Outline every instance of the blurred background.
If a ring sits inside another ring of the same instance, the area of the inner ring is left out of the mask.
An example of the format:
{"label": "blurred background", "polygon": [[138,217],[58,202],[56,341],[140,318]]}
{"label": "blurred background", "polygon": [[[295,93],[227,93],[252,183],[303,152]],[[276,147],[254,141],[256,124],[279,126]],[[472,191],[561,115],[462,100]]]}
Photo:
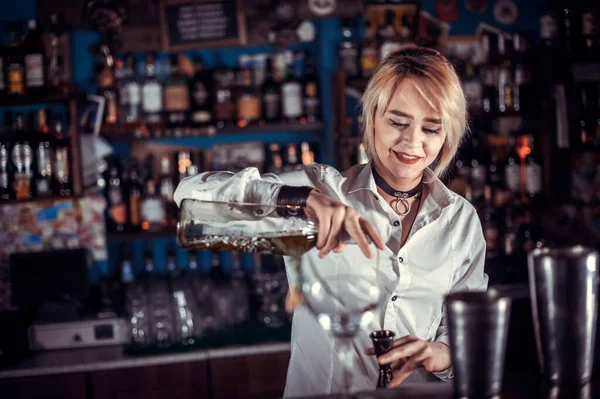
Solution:
{"label": "blurred background", "polygon": [[[598,248],[600,213],[600,7],[597,1],[525,0],[322,1],[264,0],[0,0],[0,385],[4,397],[132,398],[137,397],[276,397],[282,395],[288,362],[291,318],[283,308],[288,283],[280,256],[178,249],[174,238],[178,213],[172,195],[180,179],[209,170],[240,170],[248,166],[275,173],[299,169],[318,161],[344,170],[367,160],[361,142],[360,96],[379,61],[388,53],[411,43],[436,48],[448,57],[460,74],[469,103],[470,131],[444,182],[478,208],[487,244],[486,270],[492,285],[510,289],[516,299],[511,323],[531,331],[527,286],[526,252],[541,245],[583,244]],[[537,368],[532,332],[529,340],[510,335],[506,370],[515,372]]]}

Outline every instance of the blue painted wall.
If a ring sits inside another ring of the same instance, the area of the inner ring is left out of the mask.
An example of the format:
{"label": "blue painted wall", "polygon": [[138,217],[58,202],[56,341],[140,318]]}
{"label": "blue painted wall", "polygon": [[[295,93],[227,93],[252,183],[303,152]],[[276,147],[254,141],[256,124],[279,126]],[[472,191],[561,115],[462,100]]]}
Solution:
{"label": "blue painted wall", "polygon": [[[482,14],[475,14],[466,9],[464,0],[459,0],[460,10],[460,21],[451,24],[451,35],[473,35],[481,21],[509,32],[522,31],[537,31],[538,20],[537,16],[543,0],[515,0],[519,8],[519,16],[513,25],[505,26],[497,22],[493,15],[494,0],[490,0],[487,11]],[[337,67],[337,47],[340,40],[339,30],[340,22],[337,18],[316,21],[318,40],[314,43],[296,47],[295,50],[310,50],[313,54],[318,66],[321,82],[332,82],[332,76]],[[91,45],[97,41],[97,36],[94,32],[84,31],[74,31],[71,37],[73,57],[72,69],[75,81],[81,91],[95,92],[94,58],[89,49]],[[332,122],[333,104],[333,93],[330,86],[322,84],[322,99],[325,128],[321,151],[321,162],[333,164],[335,147],[333,140]],[[37,17],[36,4],[35,0],[0,0],[0,23],[15,20],[24,20]],[[273,51],[268,47],[249,47],[190,51],[188,54],[201,53],[208,67],[214,66],[219,58],[229,65],[236,65],[239,54]],[[92,281],[98,281],[101,277],[111,273],[119,257],[119,246],[112,243],[109,247],[109,262],[96,265],[91,276]],[[175,239],[160,239],[153,242],[153,252],[157,271],[162,273],[166,271],[165,259],[167,245]],[[135,270],[139,271],[143,270],[143,242],[138,241],[130,244]],[[423,0],[422,9],[436,16],[435,0]],[[210,254],[201,251],[199,260],[203,269],[208,270],[210,263]],[[187,251],[177,250],[177,261],[181,268],[187,265]],[[126,156],[129,150],[128,145],[120,142],[115,151],[121,156]],[[230,254],[225,253],[219,256],[227,271],[231,266]],[[242,263],[249,268],[252,264],[250,255],[244,255]],[[5,26],[0,32],[0,43],[6,43]],[[28,106],[23,112],[32,108]]]}

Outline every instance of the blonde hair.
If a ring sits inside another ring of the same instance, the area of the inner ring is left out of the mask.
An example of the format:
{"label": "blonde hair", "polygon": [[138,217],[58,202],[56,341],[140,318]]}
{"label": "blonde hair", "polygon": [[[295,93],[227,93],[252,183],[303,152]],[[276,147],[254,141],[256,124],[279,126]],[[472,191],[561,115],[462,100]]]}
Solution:
{"label": "blonde hair", "polygon": [[374,123],[376,112],[385,113],[398,86],[403,80],[409,78],[414,81],[416,89],[432,108],[440,111],[442,123],[442,128],[446,134],[446,138],[437,160],[437,164],[433,170],[434,176],[439,177],[444,173],[452,161],[467,130],[467,104],[460,80],[452,64],[442,55],[434,49],[421,47],[409,47],[392,53],[381,63],[368,83],[361,100],[363,123],[363,142],[369,162],[378,161],[374,144]]}

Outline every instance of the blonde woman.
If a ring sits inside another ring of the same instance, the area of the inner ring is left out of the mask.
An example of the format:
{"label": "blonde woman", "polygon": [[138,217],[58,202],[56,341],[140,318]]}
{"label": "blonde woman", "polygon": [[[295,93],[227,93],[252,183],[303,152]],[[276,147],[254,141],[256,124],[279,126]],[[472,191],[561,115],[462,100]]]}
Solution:
{"label": "blonde woman", "polygon": [[[466,129],[466,101],[458,76],[450,63],[434,49],[408,48],[390,54],[372,77],[363,95],[364,142],[370,162],[357,165],[342,173],[329,166],[316,164],[300,171],[279,175],[260,175],[256,169],[249,168],[235,174],[226,172],[208,172],[182,181],[174,195],[178,204],[185,198],[304,205],[309,216],[319,223],[318,245],[302,259],[324,268],[347,261],[347,267],[356,267],[349,257],[339,257],[345,248],[339,237],[345,232],[368,254],[368,239],[382,250],[380,271],[387,278],[386,289],[389,293],[388,301],[374,314],[381,328],[395,331],[397,339],[393,350],[379,359],[379,363],[391,363],[393,370],[392,387],[405,382],[429,382],[447,380],[453,376],[443,309],[445,295],[456,290],[486,290],[488,277],[484,274],[485,242],[475,209],[465,199],[446,188],[439,179],[455,155]],[[342,373],[335,354],[335,343],[306,310],[299,306],[294,313],[292,328],[292,348],[285,392],[286,397],[337,392],[342,388]],[[377,380],[378,368],[367,332],[358,336],[354,356],[353,390],[373,389]],[[290,285],[296,281],[290,259],[285,259]]]}

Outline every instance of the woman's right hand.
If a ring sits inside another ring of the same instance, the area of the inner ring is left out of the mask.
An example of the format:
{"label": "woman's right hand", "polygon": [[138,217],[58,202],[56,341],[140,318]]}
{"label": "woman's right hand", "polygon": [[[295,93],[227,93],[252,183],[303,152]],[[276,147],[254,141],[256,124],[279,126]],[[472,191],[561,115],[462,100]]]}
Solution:
{"label": "woman's right hand", "polygon": [[306,205],[306,211],[307,215],[318,223],[318,233],[316,246],[319,251],[319,256],[322,258],[332,250],[337,253],[342,251],[345,245],[342,239],[345,233],[353,239],[365,255],[369,258],[371,257],[369,246],[369,242],[373,242],[379,249],[384,249],[384,243],[375,228],[355,209],[343,204],[324,194],[317,189],[313,189],[309,194]]}

